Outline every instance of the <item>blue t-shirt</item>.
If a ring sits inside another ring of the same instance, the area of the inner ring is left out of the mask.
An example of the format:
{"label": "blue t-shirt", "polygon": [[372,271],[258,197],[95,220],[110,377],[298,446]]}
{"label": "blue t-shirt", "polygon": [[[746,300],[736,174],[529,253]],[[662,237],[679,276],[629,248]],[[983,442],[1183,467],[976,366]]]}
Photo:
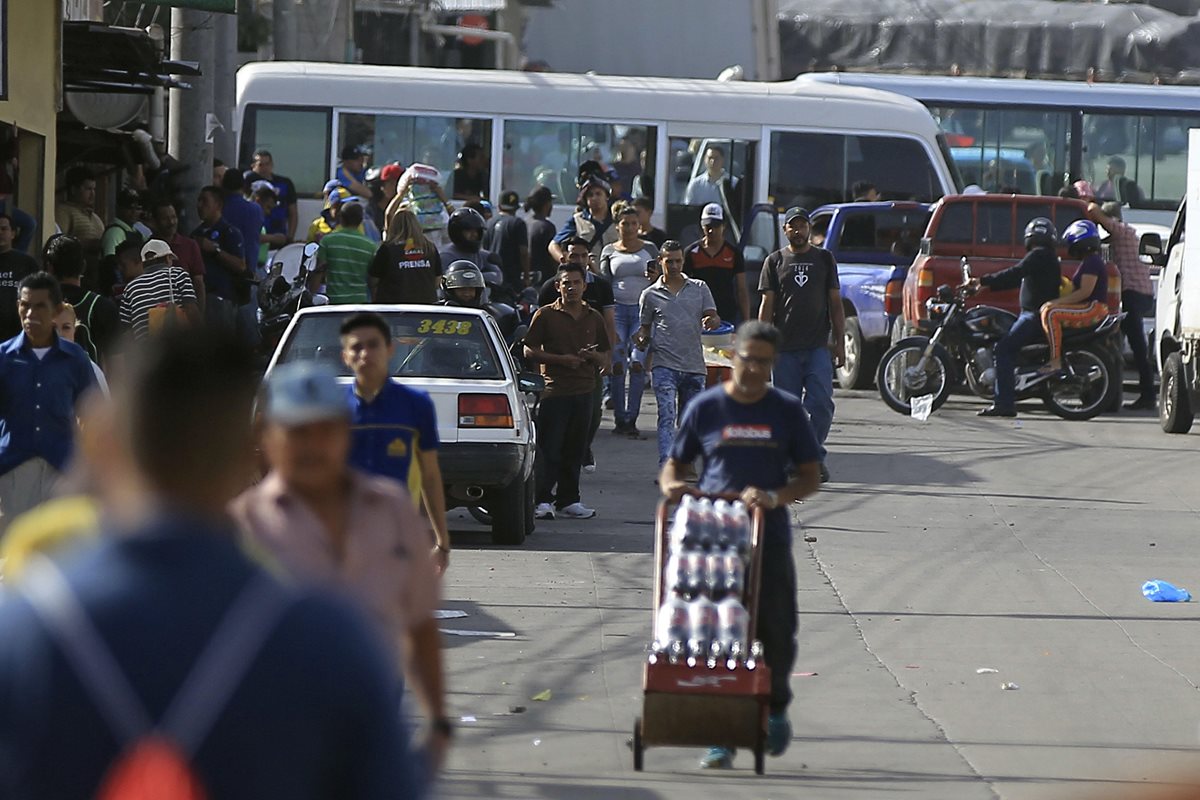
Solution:
{"label": "blue t-shirt", "polygon": [[246,265],[252,275],[258,266],[259,237],[264,225],[264,218],[262,209],[258,204],[247,200],[239,194],[235,193],[226,196],[221,217],[240,232],[242,239],[242,248]]}
{"label": "blue t-shirt", "polygon": [[[792,466],[820,461],[819,446],[801,401],[793,395],[771,387],[762,399],[753,403],[742,403],[729,396],[722,384],[703,391],[693,399],[685,412],[670,453],[671,459],[688,464],[701,455],[705,458],[699,485],[700,490],[709,493],[739,492],[751,486],[766,490],[777,490],[787,485]],[[767,514],[767,535],[789,535],[787,509],[775,509]]]}
{"label": "blue t-shirt", "polygon": [[77,405],[84,393],[97,383],[90,359],[81,347],[56,336],[48,352],[39,359],[23,332],[0,345],[0,476],[33,458],[41,457],[57,470],[64,470],[70,458],[77,429]]}
{"label": "blue t-shirt", "polygon": [[[308,590],[297,592],[190,760],[210,796],[227,800],[416,797],[414,765],[399,711],[399,679],[368,621],[340,600]],[[161,519],[127,535],[108,535],[63,559],[71,588],[153,722],[160,721],[225,614],[249,581],[262,573],[239,551],[234,530],[212,528],[211,522],[177,517]],[[81,798],[94,796],[100,779],[119,754],[119,744],[108,723],[25,597],[10,591],[0,611],[0,798]]]}
{"label": "blue t-shirt", "polygon": [[1072,281],[1073,285],[1076,289],[1080,288],[1082,277],[1086,275],[1092,275],[1096,277],[1096,283],[1089,297],[1082,302],[1094,301],[1100,303],[1107,303],[1108,297],[1108,272],[1107,265],[1102,256],[1093,252],[1083,259],[1073,276]]}
{"label": "blue t-shirt", "polygon": [[421,473],[418,453],[437,451],[439,444],[435,406],[428,393],[390,380],[373,400],[367,401],[358,395],[353,384],[348,389],[353,434],[350,464],[367,472],[395,479],[405,484],[414,500],[421,497]]}

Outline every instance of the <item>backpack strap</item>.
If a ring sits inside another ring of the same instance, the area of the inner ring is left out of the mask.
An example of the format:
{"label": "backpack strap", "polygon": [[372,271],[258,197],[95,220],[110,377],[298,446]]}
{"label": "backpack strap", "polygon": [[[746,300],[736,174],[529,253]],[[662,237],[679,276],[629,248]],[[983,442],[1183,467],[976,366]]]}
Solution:
{"label": "backpack strap", "polygon": [[156,729],[169,736],[184,753],[194,754],[225,707],[286,610],[295,602],[292,595],[263,572],[252,578],[234,600],[170,704],[160,724],[156,726],[60,570],[49,558],[38,557],[30,566],[24,592],[65,655],[82,684],[124,746]]}
{"label": "backpack strap", "polygon": [[29,565],[27,579],[23,582],[24,594],[66,657],[70,665],[123,747],[152,730],[153,724],[145,708],[79,602],[59,568],[47,557],[36,557]]}
{"label": "backpack strap", "polygon": [[260,573],[249,581],[227,612],[164,715],[158,728],[168,735],[188,754],[196,752],[286,612],[295,603],[295,597],[266,573]]}

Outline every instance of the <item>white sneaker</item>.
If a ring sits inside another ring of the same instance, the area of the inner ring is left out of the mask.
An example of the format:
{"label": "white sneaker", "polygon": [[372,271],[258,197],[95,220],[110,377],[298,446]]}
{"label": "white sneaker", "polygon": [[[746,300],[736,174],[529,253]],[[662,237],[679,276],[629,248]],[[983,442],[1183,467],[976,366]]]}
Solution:
{"label": "white sneaker", "polygon": [[535,519],[553,520],[556,516],[554,506],[550,503],[541,503],[537,505],[534,513]]}
{"label": "white sneaker", "polygon": [[587,464],[582,467],[582,472],[589,474],[594,474],[596,471],[596,467],[595,463],[590,463],[592,464]]}
{"label": "white sneaker", "polygon": [[585,519],[594,517],[597,513],[594,509],[584,506],[581,502],[577,502],[558,510],[559,514],[566,518],[575,519]]}

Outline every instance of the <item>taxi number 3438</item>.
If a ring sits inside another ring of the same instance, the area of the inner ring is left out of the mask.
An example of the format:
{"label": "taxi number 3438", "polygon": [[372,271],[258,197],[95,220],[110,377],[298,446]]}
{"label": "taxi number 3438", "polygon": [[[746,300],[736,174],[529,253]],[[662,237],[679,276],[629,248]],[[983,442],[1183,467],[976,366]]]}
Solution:
{"label": "taxi number 3438", "polygon": [[423,334],[452,335],[469,335],[472,328],[472,321],[466,320],[451,320],[441,319],[437,320],[425,319],[420,322],[416,333]]}

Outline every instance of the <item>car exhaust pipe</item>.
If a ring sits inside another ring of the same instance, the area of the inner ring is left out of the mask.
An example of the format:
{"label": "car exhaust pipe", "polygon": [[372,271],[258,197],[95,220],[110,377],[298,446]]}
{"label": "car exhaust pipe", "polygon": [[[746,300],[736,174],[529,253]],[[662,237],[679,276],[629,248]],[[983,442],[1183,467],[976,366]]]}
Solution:
{"label": "car exhaust pipe", "polygon": [[482,499],[484,492],[483,488],[479,486],[473,485],[467,487],[465,491],[467,498],[473,500],[478,500]]}

